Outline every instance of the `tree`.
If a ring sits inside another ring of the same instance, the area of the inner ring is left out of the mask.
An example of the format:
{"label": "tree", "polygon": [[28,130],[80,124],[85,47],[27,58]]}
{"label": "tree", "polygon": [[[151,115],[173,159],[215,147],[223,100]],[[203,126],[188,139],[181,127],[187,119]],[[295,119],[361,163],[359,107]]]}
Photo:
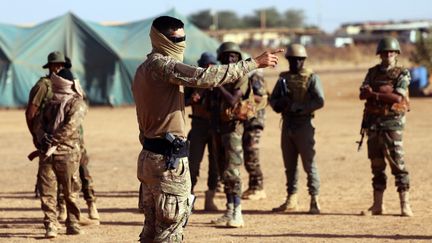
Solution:
{"label": "tree", "polygon": [[415,63],[426,66],[429,72],[432,70],[432,38],[429,36],[423,35],[420,33],[418,39],[415,44],[415,49],[412,53],[411,56],[411,60]]}
{"label": "tree", "polygon": [[193,14],[189,15],[189,20],[195,25],[199,28],[202,29],[206,30],[210,29],[210,25],[211,27],[213,23],[213,17],[210,10],[204,10]]}
{"label": "tree", "polygon": [[231,11],[219,11],[218,13],[217,11],[218,27],[220,29],[232,29],[242,27],[242,24],[236,13]]}
{"label": "tree", "polygon": [[291,28],[300,28],[304,27],[305,24],[304,23],[305,18],[304,11],[302,10],[290,9],[286,11],[285,12],[284,14],[285,18],[282,24],[286,27]]}
{"label": "tree", "polygon": [[243,18],[243,26],[249,28],[258,28],[262,26],[272,28],[276,27],[280,27],[282,24],[282,20],[279,12],[274,8],[269,8],[265,9],[260,9],[255,11],[253,15],[248,15],[244,17]]}

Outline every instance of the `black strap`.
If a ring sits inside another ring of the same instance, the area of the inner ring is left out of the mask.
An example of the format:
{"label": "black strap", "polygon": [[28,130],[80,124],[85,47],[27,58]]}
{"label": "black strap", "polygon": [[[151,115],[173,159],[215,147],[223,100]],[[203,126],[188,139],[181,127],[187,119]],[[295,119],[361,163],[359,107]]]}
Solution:
{"label": "black strap", "polygon": [[171,144],[166,139],[156,138],[151,139],[149,138],[144,138],[144,141],[143,148],[151,152],[164,155],[168,155],[171,148]]}

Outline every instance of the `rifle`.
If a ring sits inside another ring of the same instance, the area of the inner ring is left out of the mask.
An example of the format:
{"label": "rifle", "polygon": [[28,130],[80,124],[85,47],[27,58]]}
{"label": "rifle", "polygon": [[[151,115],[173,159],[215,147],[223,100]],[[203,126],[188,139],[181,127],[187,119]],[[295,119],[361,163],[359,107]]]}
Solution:
{"label": "rifle", "polygon": [[360,133],[361,137],[359,141],[356,141],[356,142],[358,145],[357,151],[360,151],[361,148],[363,143],[364,137],[370,127],[370,123],[368,117],[366,113],[366,107],[363,112],[363,120],[362,118]]}
{"label": "rifle", "polygon": [[362,128],[361,127],[360,132],[361,137],[359,141],[356,141],[356,142],[358,145],[357,151],[361,151],[360,150],[362,146],[366,130],[367,129]]}

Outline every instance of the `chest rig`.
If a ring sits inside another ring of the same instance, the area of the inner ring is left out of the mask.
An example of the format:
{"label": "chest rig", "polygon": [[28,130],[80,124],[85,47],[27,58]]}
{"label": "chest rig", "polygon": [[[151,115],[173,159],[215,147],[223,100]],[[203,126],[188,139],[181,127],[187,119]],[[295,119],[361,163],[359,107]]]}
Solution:
{"label": "chest rig", "polygon": [[[369,84],[374,92],[379,92],[381,87],[386,85],[391,86],[394,90],[398,79],[403,71],[402,67],[394,67],[388,70],[381,70],[378,64],[369,71],[370,77]],[[373,99],[368,99],[365,105],[366,113],[371,114],[385,116],[390,116],[403,114],[409,110],[409,105],[408,98],[403,97],[402,101],[398,103],[391,104],[385,103],[379,100]]]}

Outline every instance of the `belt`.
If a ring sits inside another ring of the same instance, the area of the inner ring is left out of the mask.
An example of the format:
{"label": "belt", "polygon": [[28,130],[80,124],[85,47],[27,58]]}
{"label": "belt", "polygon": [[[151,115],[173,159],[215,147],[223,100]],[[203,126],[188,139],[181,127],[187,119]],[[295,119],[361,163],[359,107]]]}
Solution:
{"label": "belt", "polygon": [[159,138],[144,138],[143,148],[151,152],[164,155],[168,155],[170,151],[171,147],[171,146],[170,142],[165,139]]}

